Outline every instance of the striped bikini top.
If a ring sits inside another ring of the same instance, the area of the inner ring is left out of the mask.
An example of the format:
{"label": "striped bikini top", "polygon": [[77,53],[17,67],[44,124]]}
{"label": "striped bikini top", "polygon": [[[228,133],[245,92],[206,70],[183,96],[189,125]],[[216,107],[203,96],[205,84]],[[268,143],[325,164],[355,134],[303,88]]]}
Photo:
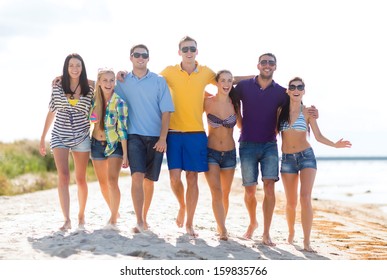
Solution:
{"label": "striped bikini top", "polygon": [[223,120],[212,114],[207,114],[207,120],[209,125],[214,128],[217,128],[221,126],[228,128],[233,128],[236,124],[237,121],[236,114],[231,115],[225,119]]}
{"label": "striped bikini top", "polygon": [[302,105],[300,111],[300,112],[298,117],[294,123],[290,126],[288,122],[287,121],[283,121],[280,126],[280,131],[284,131],[286,130],[293,129],[299,131],[308,131],[308,126],[306,122],[305,117],[302,111],[303,107]]}

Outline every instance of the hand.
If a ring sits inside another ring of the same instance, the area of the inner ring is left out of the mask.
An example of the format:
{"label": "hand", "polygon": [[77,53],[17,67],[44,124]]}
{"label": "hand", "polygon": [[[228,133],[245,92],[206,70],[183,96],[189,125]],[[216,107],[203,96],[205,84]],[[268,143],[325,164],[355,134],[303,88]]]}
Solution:
{"label": "hand", "polygon": [[59,86],[61,85],[62,77],[63,76],[59,76],[55,78],[54,79],[52,82],[52,86],[56,86],[54,85]]}
{"label": "hand", "polygon": [[314,117],[312,118],[318,119],[319,115],[318,109],[313,105],[311,107],[307,107],[308,115]]}
{"label": "hand", "polygon": [[334,144],[334,147],[337,148],[349,148],[353,145],[349,142],[351,141],[343,140],[343,138],[341,139]]}
{"label": "hand", "polygon": [[123,161],[122,166],[123,168],[127,168],[129,165],[129,163],[127,155],[124,155],[123,157]]}
{"label": "hand", "polygon": [[128,73],[127,71],[118,71],[117,76],[116,74],[116,79],[121,82],[124,82],[124,80],[126,76]]}
{"label": "hand", "polygon": [[39,150],[41,156],[46,156],[46,147],[44,139],[41,139],[40,143]]}
{"label": "hand", "polygon": [[153,148],[154,149],[159,152],[164,153],[162,152],[166,152],[167,145],[166,144],[166,140],[160,139],[156,142],[156,143]]}

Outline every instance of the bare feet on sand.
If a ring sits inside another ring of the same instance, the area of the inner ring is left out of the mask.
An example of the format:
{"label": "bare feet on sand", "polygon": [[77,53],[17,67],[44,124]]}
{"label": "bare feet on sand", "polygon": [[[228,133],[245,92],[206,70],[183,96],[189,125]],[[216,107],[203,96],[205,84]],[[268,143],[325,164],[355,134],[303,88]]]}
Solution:
{"label": "bare feet on sand", "polygon": [[219,236],[219,240],[227,241],[228,239],[228,235],[227,230],[226,232],[220,233]]}
{"label": "bare feet on sand", "polygon": [[59,228],[60,231],[66,231],[71,229],[71,220],[67,220],[67,222],[66,220],[62,227]]}
{"label": "bare feet on sand", "polygon": [[184,224],[185,216],[185,208],[183,207],[182,206],[179,210],[176,220],[176,223],[179,228],[182,228]]}
{"label": "bare feet on sand", "polygon": [[276,246],[276,244],[275,243],[271,241],[271,239],[269,235],[263,235],[262,238],[262,243],[267,246]]}
{"label": "bare feet on sand", "polygon": [[198,235],[194,230],[192,226],[186,226],[186,230],[187,234],[195,238],[199,236]]}
{"label": "bare feet on sand", "polygon": [[107,223],[104,227],[103,229],[106,230],[110,230],[119,232],[120,231],[116,224],[111,223]]}
{"label": "bare feet on sand", "polygon": [[257,223],[251,224],[249,225],[247,230],[246,232],[243,236],[243,238],[248,239],[252,239],[252,236],[254,232],[258,227],[258,223],[256,222]]}
{"label": "bare feet on sand", "polygon": [[316,251],[312,248],[311,248],[310,244],[304,243],[304,247],[303,251],[309,252],[312,253],[317,253],[317,251]]}
{"label": "bare feet on sand", "polygon": [[143,233],[145,230],[143,225],[136,224],[136,226],[131,230],[135,233]]}

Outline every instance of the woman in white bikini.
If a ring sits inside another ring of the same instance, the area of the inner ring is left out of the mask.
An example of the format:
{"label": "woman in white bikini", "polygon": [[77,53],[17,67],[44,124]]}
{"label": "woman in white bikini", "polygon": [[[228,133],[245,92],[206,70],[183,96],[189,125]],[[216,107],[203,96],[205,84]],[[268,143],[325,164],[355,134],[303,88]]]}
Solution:
{"label": "woman in white bikini", "polygon": [[311,248],[310,239],[313,217],[313,212],[311,200],[311,195],[317,169],[316,159],[312,147],[308,141],[309,127],[310,126],[317,141],[326,145],[338,148],[347,148],[351,147],[351,142],[341,139],[336,142],[333,142],[322,135],[315,118],[309,116],[305,107],[302,102],[302,98],[305,93],[305,85],[303,79],[296,77],[289,81],[287,93],[289,97],[288,101],[279,111],[277,130],[281,133],[282,141],[281,176],[285,190],[287,202],[286,207],[286,216],[289,230],[288,243],[293,244],[295,232],[294,228],[296,213],[296,209],[298,198],[298,182],[300,179],[300,190],[301,220],[304,237],[304,250],[310,252],[316,252]]}

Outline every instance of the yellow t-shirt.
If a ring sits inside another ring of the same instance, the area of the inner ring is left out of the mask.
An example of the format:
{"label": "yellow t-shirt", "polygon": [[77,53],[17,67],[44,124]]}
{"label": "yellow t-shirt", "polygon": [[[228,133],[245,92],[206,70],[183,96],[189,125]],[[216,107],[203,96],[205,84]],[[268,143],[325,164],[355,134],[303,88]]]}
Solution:
{"label": "yellow t-shirt", "polygon": [[171,114],[169,129],[185,132],[194,131],[204,131],[203,118],[202,120],[205,87],[209,84],[215,84],[215,72],[206,66],[197,65],[196,70],[189,75],[187,72],[182,69],[180,64],[173,66],[168,66],[160,73],[166,80],[169,87],[175,108],[175,112]]}

